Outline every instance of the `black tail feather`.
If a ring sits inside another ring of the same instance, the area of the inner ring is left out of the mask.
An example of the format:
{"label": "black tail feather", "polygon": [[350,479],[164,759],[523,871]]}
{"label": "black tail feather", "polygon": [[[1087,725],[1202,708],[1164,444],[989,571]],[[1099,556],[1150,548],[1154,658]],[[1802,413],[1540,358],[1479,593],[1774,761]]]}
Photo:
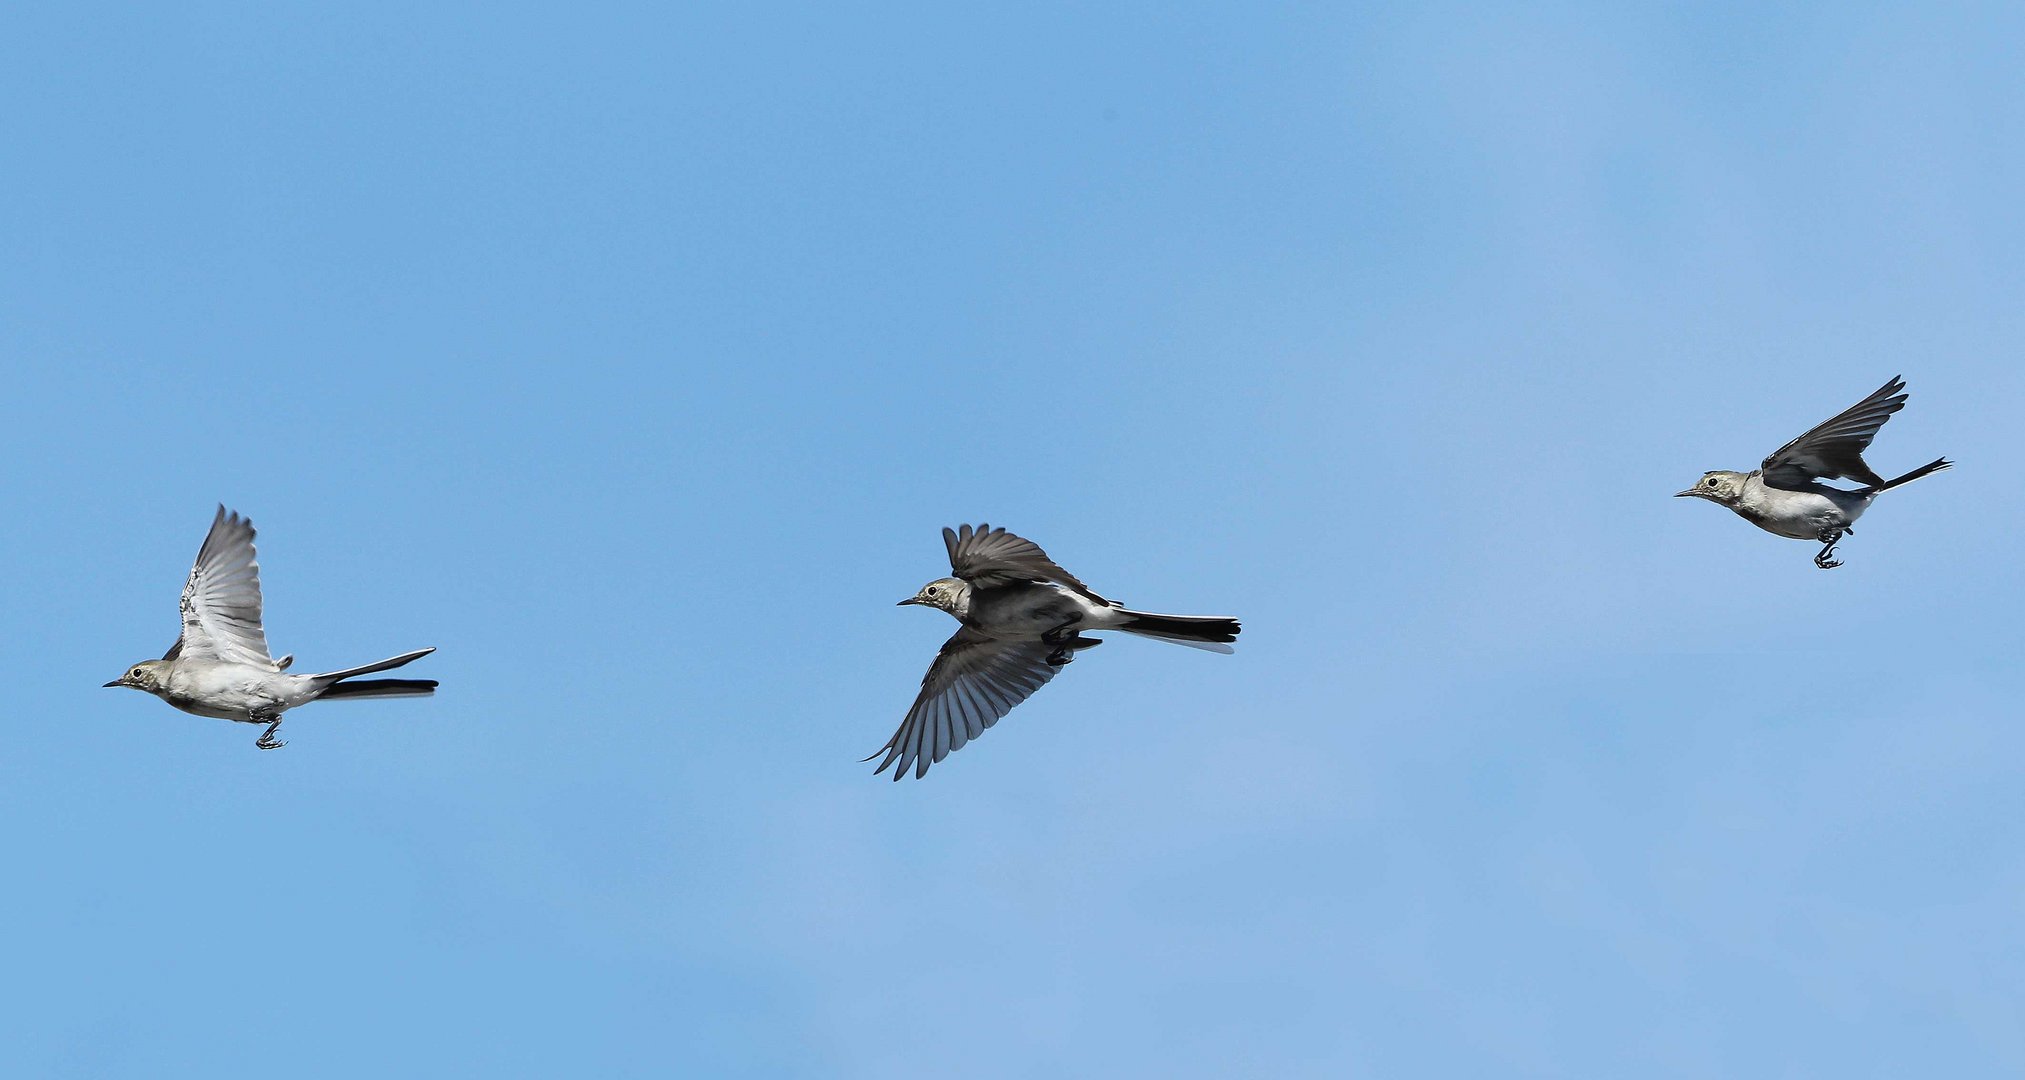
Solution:
{"label": "black tail feather", "polygon": [[1938,471],[1952,467],[1953,463],[1944,457],[1898,477],[1887,481],[1873,488],[1874,493],[1889,490]]}
{"label": "black tail feather", "polygon": [[342,681],[325,690],[317,699],[396,697],[429,696],[440,684],[435,680],[392,679]]}
{"label": "black tail feather", "polygon": [[1212,643],[1232,643],[1242,630],[1238,619],[1226,617],[1176,616],[1124,611],[1132,620],[1121,629],[1181,641]]}

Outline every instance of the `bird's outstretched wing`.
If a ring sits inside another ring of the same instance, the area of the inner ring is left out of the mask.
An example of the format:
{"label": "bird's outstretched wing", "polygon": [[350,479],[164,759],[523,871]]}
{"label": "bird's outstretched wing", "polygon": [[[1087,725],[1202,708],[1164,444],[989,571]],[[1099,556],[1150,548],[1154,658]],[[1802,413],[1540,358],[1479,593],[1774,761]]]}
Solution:
{"label": "bird's outstretched wing", "polygon": [[1761,465],[1764,482],[1778,488],[1800,488],[1817,479],[1849,478],[1871,486],[1882,484],[1884,479],[1871,470],[1861,457],[1885,422],[1905,405],[1907,398],[1904,381],[1896,377],[1854,406],[1806,432],[1766,458]]}
{"label": "bird's outstretched wing", "polygon": [[221,506],[198,555],[181,597],[182,635],[164,659],[195,658],[254,665],[279,670],[271,658],[262,627],[262,598],[254,545],[255,532],[249,521]]}
{"label": "bird's outstretched wing", "polygon": [[943,535],[955,576],[979,587],[999,586],[1024,581],[1049,581],[1065,586],[1100,604],[1111,603],[1096,594],[1075,577],[1050,559],[1039,546],[1002,528],[994,529],[984,523],[974,528],[966,524],[955,530],[944,528]]}
{"label": "bird's outstretched wing", "polygon": [[1045,662],[1056,647],[1037,641],[1004,641],[985,637],[963,627],[944,644],[924,678],[922,690],[898,729],[881,750],[885,755],[874,774],[896,765],[893,779],[899,780],[912,765],[916,779],[924,775],[928,768],[979,735],[1053,677],[1060,668]]}

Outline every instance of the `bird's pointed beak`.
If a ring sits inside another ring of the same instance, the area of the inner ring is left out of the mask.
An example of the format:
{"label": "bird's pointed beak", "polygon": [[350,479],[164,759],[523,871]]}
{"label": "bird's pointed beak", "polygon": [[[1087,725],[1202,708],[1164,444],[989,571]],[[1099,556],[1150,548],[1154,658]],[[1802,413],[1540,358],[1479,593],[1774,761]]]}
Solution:
{"label": "bird's pointed beak", "polygon": [[106,688],[112,688],[124,685],[120,680],[113,680],[102,685]]}
{"label": "bird's pointed beak", "polygon": [[898,602],[897,606],[905,606],[921,604],[924,601],[918,595]]}
{"label": "bird's pointed beak", "polygon": [[1698,491],[1694,489],[1690,489],[1675,493],[1674,497],[1689,497],[1699,495]]}

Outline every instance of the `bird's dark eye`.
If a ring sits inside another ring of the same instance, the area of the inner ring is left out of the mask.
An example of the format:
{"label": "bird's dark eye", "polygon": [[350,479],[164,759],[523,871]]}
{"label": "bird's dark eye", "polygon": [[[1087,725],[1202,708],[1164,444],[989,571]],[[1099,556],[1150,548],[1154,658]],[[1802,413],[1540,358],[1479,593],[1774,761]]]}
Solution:
{"label": "bird's dark eye", "polygon": [[939,593],[939,587],[931,586],[926,589],[926,593],[931,596],[938,595]]}
{"label": "bird's dark eye", "polygon": [[130,673],[130,677],[138,679],[141,675],[141,669],[135,668]]}
{"label": "bird's dark eye", "polygon": [[1715,488],[1717,485],[1717,480],[1714,478],[1710,478],[1705,481],[1706,487]]}

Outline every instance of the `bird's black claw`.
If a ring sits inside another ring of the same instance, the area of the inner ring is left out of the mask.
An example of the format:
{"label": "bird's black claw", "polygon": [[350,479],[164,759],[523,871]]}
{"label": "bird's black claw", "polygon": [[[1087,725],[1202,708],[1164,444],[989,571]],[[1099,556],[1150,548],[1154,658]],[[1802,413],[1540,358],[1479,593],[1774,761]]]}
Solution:
{"label": "bird's black claw", "polygon": [[1842,565],[1841,562],[1832,558],[1834,550],[1842,538],[1849,530],[1846,528],[1821,534],[1817,539],[1824,545],[1814,558],[1815,565],[1822,569],[1829,569]]}

